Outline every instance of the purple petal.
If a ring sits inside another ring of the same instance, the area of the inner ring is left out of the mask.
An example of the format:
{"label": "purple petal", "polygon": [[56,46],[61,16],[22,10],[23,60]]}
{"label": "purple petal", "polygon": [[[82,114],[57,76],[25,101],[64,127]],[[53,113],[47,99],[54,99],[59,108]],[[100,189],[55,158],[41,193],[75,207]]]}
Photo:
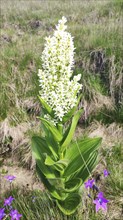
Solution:
{"label": "purple petal", "polygon": [[17,210],[11,210],[10,214],[11,218],[11,220],[19,220],[22,216],[20,213],[19,214]]}
{"label": "purple petal", "polygon": [[9,207],[14,199],[11,195],[10,197],[4,200],[4,206],[7,206],[8,205]]}
{"label": "purple petal", "polygon": [[103,192],[99,192],[97,197],[99,198],[103,198]]}
{"label": "purple petal", "polygon": [[92,203],[97,204],[98,199],[92,201],[94,202]]}
{"label": "purple petal", "polygon": [[6,214],[5,214],[4,210],[5,212],[5,208],[0,208],[0,220],[2,220]]}
{"label": "purple petal", "polygon": [[103,208],[106,212],[107,210],[107,204],[106,203],[102,203],[101,208],[102,206],[102,210]]}
{"label": "purple petal", "polygon": [[92,188],[93,186],[94,180],[92,179],[93,180],[89,179],[88,181],[84,183],[85,187],[85,188],[89,188],[87,187]]}
{"label": "purple petal", "polygon": [[108,203],[110,201],[105,198],[103,198],[101,199],[103,203]]}
{"label": "purple petal", "polygon": [[98,211],[101,207],[100,203],[97,201],[95,202],[96,206],[96,212],[98,212]]}

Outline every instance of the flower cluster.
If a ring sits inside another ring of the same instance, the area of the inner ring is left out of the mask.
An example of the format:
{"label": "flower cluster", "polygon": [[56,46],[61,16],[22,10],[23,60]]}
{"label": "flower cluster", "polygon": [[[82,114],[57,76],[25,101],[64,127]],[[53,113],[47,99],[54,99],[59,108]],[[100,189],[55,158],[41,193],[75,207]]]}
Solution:
{"label": "flower cluster", "polygon": [[[10,196],[4,200],[4,204],[3,206],[5,207],[1,208],[0,209],[0,220],[7,219],[9,218],[6,218],[10,216],[11,218],[11,220],[21,220],[19,219],[23,216],[15,209],[13,209],[12,204],[12,203],[14,199],[12,196]],[[15,180],[16,177],[12,175],[6,175],[8,176],[4,176],[6,180],[10,182],[10,185],[14,179]]]}
{"label": "flower cluster", "polygon": [[81,76],[81,74],[79,74],[72,79],[73,72],[72,67],[73,69],[74,59],[74,49],[73,39],[71,36],[71,34],[66,31],[67,26],[65,25],[66,21],[67,21],[65,17],[62,17],[57,26],[53,36],[51,38],[50,36],[46,38],[46,42],[44,50],[42,54],[42,70],[39,70],[38,77],[39,75],[39,80],[41,88],[40,93],[41,98],[45,100],[50,106],[54,111],[55,115],[55,118],[58,122],[58,120],[62,121],[63,116],[73,107],[76,105],[77,101],[77,95],[80,90],[82,86],[78,81],[80,80]]}
{"label": "flower cluster", "polygon": [[[0,209],[0,220],[2,220],[6,215],[6,217],[10,216],[11,218],[11,220],[21,220],[19,219],[23,216],[19,213],[18,212],[18,211],[12,208],[11,203],[12,205],[12,201],[15,199],[11,196],[9,197],[8,198],[4,200],[4,205],[5,208],[1,208]],[[5,209],[6,207],[7,212],[8,210],[11,212],[6,214],[5,211]]]}
{"label": "flower cluster", "polygon": [[[98,194],[94,200],[93,198],[93,202],[95,205],[96,212],[98,212],[100,208],[101,209],[105,211],[107,211],[107,203],[110,201],[108,200],[103,196],[103,192],[100,192],[99,189],[95,184],[95,180],[93,179],[89,179],[88,181],[84,183],[85,187],[85,188],[89,188],[95,190],[97,190],[95,191],[99,193]],[[110,174],[108,170],[105,169],[103,172],[104,177],[106,177]],[[89,193],[88,196],[91,200],[92,198],[90,194]]]}

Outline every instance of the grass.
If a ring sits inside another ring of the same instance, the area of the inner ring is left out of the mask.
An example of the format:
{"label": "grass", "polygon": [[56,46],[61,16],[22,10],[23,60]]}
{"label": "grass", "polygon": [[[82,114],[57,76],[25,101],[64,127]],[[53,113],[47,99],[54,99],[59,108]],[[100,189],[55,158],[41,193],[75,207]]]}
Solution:
{"label": "grass", "polygon": [[[39,90],[37,73],[39,68],[41,68],[40,56],[44,45],[44,37],[52,34],[53,29],[58,20],[64,15],[68,18],[68,29],[74,37],[74,41],[76,49],[75,61],[79,64],[75,66],[78,68],[80,63],[84,64],[79,69],[80,72],[86,71],[86,74],[82,75],[83,77],[82,83],[85,83],[86,88],[86,75],[90,72],[90,78],[91,78],[88,92],[91,94],[94,80],[97,88],[100,88],[100,93],[102,93],[101,87],[104,87],[104,80],[98,80],[94,73],[88,64],[90,59],[90,52],[103,50],[107,59],[109,59],[113,56],[115,56],[115,65],[120,71],[122,66],[120,62],[121,56],[123,50],[122,41],[122,1],[116,1],[112,0],[106,1],[92,1],[94,2],[86,1],[64,1],[59,5],[58,1],[25,1],[24,6],[21,1],[13,1],[9,0],[7,3],[3,0],[1,5],[2,9],[1,24],[2,29],[1,34],[2,41],[1,56],[1,80],[2,84],[1,93],[1,120],[5,119],[12,111],[22,121],[28,120],[28,115],[25,117],[23,106],[23,100],[32,97],[36,98]],[[106,76],[108,81],[110,73],[111,67],[110,67]],[[108,84],[104,91],[106,92],[109,85]],[[105,75],[99,71],[99,79],[101,74]],[[113,73],[113,75],[116,75],[115,69]],[[108,96],[111,95],[109,90]],[[117,90],[121,86],[117,86]],[[97,89],[93,88],[94,92]],[[115,88],[116,83],[114,85]]]}

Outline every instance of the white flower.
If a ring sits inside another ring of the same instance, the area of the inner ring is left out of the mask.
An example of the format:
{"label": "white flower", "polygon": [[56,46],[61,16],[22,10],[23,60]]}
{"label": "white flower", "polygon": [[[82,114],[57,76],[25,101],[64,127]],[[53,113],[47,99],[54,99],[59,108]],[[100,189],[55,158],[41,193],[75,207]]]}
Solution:
{"label": "white flower", "polygon": [[74,63],[74,49],[73,39],[71,36],[71,34],[66,31],[67,26],[65,25],[66,21],[67,21],[65,17],[61,17],[63,18],[59,21],[53,36],[51,37],[47,37],[46,40],[45,46],[42,55],[42,70],[39,70],[38,75],[41,88],[40,92],[40,96],[51,106],[54,111],[55,115],[55,123],[60,120],[61,122],[63,117],[70,109],[76,105],[77,101],[77,95],[79,92],[82,86],[78,81],[80,80],[81,76],[81,74],[74,76],[72,80],[69,79],[73,76],[73,72],[72,68]]}

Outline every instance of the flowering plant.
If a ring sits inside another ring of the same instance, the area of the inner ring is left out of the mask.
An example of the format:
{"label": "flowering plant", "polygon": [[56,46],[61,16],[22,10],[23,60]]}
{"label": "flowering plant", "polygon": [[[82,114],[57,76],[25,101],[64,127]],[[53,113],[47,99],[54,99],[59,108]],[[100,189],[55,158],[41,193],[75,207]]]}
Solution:
{"label": "flowering plant", "polygon": [[34,136],[32,138],[32,151],[36,161],[36,168],[38,174],[51,196],[56,202],[61,211],[67,215],[69,215],[75,212],[81,200],[80,192],[80,188],[84,182],[89,176],[96,164],[97,160],[97,150],[101,140],[100,138],[88,138],[72,141],[73,136],[79,119],[83,110],[77,110],[80,97],[81,84],[79,82],[81,75],[73,76],[74,50],[73,39],[70,34],[66,30],[66,18],[64,17],[59,22],[54,33],[53,37],[46,38],[46,42],[44,50],[42,54],[42,70],[39,70],[39,80],[41,88],[39,98],[42,105],[42,116],[39,117],[43,125],[45,134],[44,137]]}
{"label": "flowering plant", "polygon": [[3,208],[0,208],[0,220],[7,219],[9,218],[10,219],[9,217],[11,217],[11,220],[21,220],[19,219],[23,216],[19,213],[18,212],[18,211],[13,209],[12,204],[12,203],[14,199],[12,196],[9,197],[4,200],[4,203]]}
{"label": "flowering plant", "polygon": [[[88,192],[87,196],[92,200],[95,205],[96,212],[97,212],[101,209],[105,212],[107,212],[107,203],[110,201],[108,200],[103,196],[103,192],[101,192],[99,188],[96,184],[98,183],[96,182],[100,180],[100,176],[98,180],[96,179],[88,179],[84,184],[86,189],[88,189],[87,192]],[[110,173],[106,168],[103,172],[103,175],[105,179]]]}

